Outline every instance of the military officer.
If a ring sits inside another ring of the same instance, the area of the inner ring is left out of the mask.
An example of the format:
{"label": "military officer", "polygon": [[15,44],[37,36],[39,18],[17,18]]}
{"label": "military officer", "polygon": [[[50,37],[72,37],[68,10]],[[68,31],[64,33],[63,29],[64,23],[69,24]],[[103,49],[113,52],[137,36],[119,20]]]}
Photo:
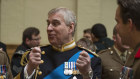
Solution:
{"label": "military officer", "polygon": [[[76,18],[73,12],[66,8],[58,7],[60,8],[55,8],[49,11],[48,15],[47,24],[47,29],[48,39],[51,45],[45,46],[40,48],[38,47],[33,48],[28,55],[28,52],[23,55],[23,60],[26,60],[26,55],[27,53],[27,55],[29,59],[27,64],[21,74],[21,79],[25,78],[30,79],[30,78],[34,79],[96,79],[97,76],[100,79],[100,75],[101,65],[100,60],[96,54],[82,48],[77,47],[73,37],[74,37],[74,34],[76,26]],[[20,63],[24,65],[24,61],[23,61]]]}
{"label": "military officer", "polygon": [[0,79],[13,79],[13,77],[11,71],[10,66],[6,53],[4,51],[0,50]]}
{"label": "military officer", "polygon": [[118,27],[116,27],[119,34],[122,40],[122,43],[129,46],[134,49],[134,52],[129,56],[127,61],[126,62],[124,67],[123,68],[121,74],[122,72],[121,79],[140,79],[140,74],[139,76],[140,70],[140,35],[139,37],[140,33],[140,21],[139,23],[140,19],[140,0],[117,0],[118,6],[116,12],[115,19],[117,23],[116,26]]}
{"label": "military officer", "polygon": [[113,33],[114,46],[108,49],[104,50],[103,50],[100,52],[99,53],[100,59],[101,57],[102,65],[102,79],[119,79],[120,75],[120,73],[122,66],[124,66],[126,59],[131,53],[132,52],[128,50],[129,46],[123,45],[122,44],[121,39],[119,35],[116,30],[116,26],[115,28],[114,26]]}

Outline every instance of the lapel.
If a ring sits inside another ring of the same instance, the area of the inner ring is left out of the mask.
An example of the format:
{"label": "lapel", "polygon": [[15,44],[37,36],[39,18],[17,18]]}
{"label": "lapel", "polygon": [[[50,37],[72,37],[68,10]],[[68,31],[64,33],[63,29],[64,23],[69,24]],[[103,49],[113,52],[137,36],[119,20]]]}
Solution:
{"label": "lapel", "polygon": [[[128,59],[131,54],[132,54],[133,50],[132,49],[128,49],[127,52],[126,59]],[[127,61],[128,60],[126,60],[126,61]]]}
{"label": "lapel", "polygon": [[135,59],[135,56],[138,51],[140,47],[140,44],[138,44],[133,52],[129,55],[127,60],[125,64],[125,66],[130,67],[132,67],[134,63]]}
{"label": "lapel", "polygon": [[124,64],[115,50],[113,46],[112,49],[110,53],[110,54],[112,57],[112,59],[121,64],[124,65]]}
{"label": "lapel", "polygon": [[134,62],[134,58],[135,52],[133,52],[127,59],[125,65],[125,66],[130,67],[132,67]]}

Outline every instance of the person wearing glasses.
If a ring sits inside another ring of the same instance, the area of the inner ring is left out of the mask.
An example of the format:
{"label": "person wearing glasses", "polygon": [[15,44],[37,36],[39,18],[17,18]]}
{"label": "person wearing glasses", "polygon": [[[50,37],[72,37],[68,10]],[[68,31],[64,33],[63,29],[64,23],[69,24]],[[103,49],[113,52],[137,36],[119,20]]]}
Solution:
{"label": "person wearing glasses", "polygon": [[29,49],[33,47],[36,47],[40,45],[40,40],[41,38],[39,29],[35,27],[29,27],[25,29],[23,33],[22,42],[22,44],[18,46],[14,54],[13,55],[12,59],[11,60],[11,68],[13,76],[13,77],[17,76],[17,75],[20,71],[21,73],[22,67],[20,63],[22,56],[24,53],[25,52]]}

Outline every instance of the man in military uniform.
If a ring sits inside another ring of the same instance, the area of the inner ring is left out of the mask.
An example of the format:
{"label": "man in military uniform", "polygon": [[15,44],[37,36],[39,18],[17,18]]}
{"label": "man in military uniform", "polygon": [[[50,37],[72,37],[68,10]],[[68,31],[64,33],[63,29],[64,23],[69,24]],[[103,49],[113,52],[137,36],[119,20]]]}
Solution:
{"label": "man in military uniform", "polygon": [[25,52],[29,49],[33,47],[39,46],[40,44],[40,40],[41,36],[40,38],[40,32],[38,28],[34,27],[29,27],[25,29],[23,33],[22,40],[22,44],[18,46],[13,56],[12,55],[11,64],[11,68],[13,76],[14,77],[16,77],[18,73],[20,73],[22,69],[22,67],[20,63],[22,56],[24,53]]}
{"label": "man in military uniform", "polygon": [[140,73],[139,75],[140,71],[140,21],[139,23],[140,19],[140,0],[117,0],[118,6],[117,11],[116,9],[116,14],[115,19],[117,23],[116,26],[118,27],[116,27],[119,34],[121,38],[123,44],[127,45],[134,49],[134,52],[129,56],[127,61],[126,61],[125,65],[122,69],[121,75],[121,79],[140,79]]}
{"label": "man in military uniform", "polygon": [[13,77],[11,71],[10,66],[6,53],[4,51],[0,50],[0,79],[13,79]]}
{"label": "man in military uniform", "polygon": [[[97,76],[100,79],[100,73],[101,65],[100,60],[95,53],[89,52],[89,51],[82,48],[76,46],[75,42],[73,39],[76,26],[76,17],[73,12],[66,8],[58,7],[60,8],[55,8],[50,11],[49,12],[48,14],[47,25],[48,23],[47,28],[48,39],[51,45],[45,46],[40,48],[38,47],[33,48],[27,56],[29,57],[28,63],[27,64],[21,74],[21,79],[25,78],[46,79],[88,79],[96,79]],[[23,59],[26,60],[26,58],[27,57],[23,56]]]}
{"label": "man in military uniform", "polygon": [[98,54],[100,56],[102,63],[102,79],[119,79],[120,75],[120,72],[122,67],[125,63],[126,58],[131,54],[131,51],[127,50],[129,49],[129,46],[123,45],[122,44],[121,39],[119,35],[116,30],[116,26],[115,28],[114,26],[113,33],[114,46],[113,46],[108,49],[100,51]]}
{"label": "man in military uniform", "polygon": [[8,58],[9,64],[10,62],[10,61],[9,57],[7,53],[6,46],[3,42],[0,41],[0,50],[4,51],[6,54]]}

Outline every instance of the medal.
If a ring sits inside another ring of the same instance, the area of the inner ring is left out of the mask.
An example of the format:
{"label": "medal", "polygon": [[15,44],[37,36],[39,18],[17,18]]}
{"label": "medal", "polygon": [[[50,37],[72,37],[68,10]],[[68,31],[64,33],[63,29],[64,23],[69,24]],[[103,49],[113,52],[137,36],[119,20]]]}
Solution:
{"label": "medal", "polygon": [[7,74],[7,70],[6,65],[0,65],[0,79],[6,79]]}
{"label": "medal", "polygon": [[64,74],[67,75],[68,75],[68,62],[64,62]]}
{"label": "medal", "polygon": [[122,69],[121,75],[120,79],[132,79],[133,77],[133,72],[132,68],[127,67],[123,66]]}
{"label": "medal", "polygon": [[73,74],[74,75],[78,74],[77,73],[75,65],[75,61],[74,63],[74,66],[73,69],[74,67]]}
{"label": "medal", "polygon": [[69,66],[68,64],[68,75],[72,75],[72,62],[68,62]]}
{"label": "medal", "polygon": [[79,70],[76,69],[76,63],[74,62],[64,62],[64,74],[67,75],[76,75],[80,74]]}

